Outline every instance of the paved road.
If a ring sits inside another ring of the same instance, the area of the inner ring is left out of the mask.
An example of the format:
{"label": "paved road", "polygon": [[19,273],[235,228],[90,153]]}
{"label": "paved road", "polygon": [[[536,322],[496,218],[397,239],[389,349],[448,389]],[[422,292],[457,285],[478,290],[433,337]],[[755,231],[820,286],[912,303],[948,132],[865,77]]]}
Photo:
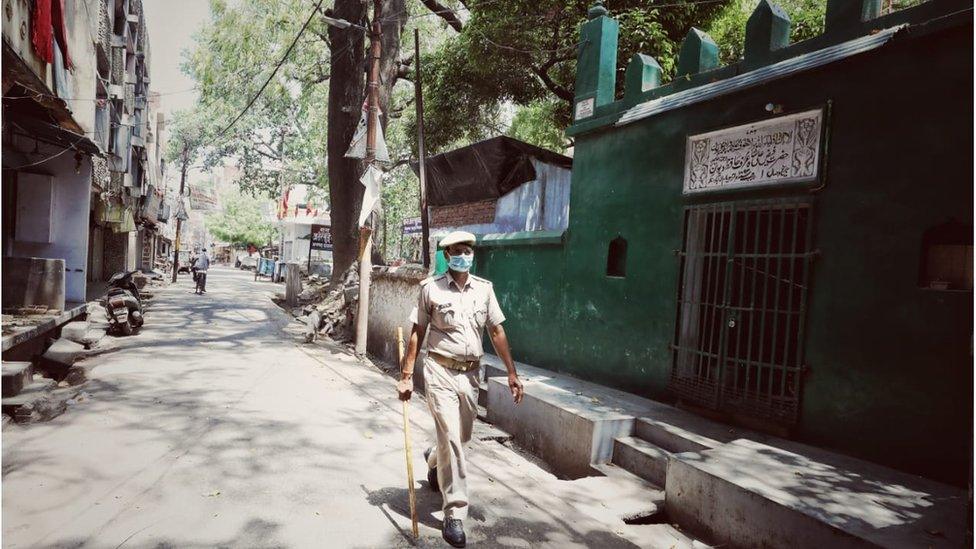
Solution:
{"label": "paved road", "polygon": [[[411,547],[400,412],[393,380],[371,365],[360,364],[343,349],[325,344],[302,345],[297,325],[271,302],[268,295],[280,286],[254,281],[248,273],[218,268],[211,272],[206,296],[193,295],[188,278],[157,292],[142,333],[123,342],[125,349],[96,359],[86,399],[50,423],[8,427],[3,433],[3,547]],[[469,546],[514,547],[595,547],[634,546],[614,532],[616,528],[576,509],[594,496],[552,477],[508,448],[493,442],[474,441],[472,448],[474,506],[467,524]],[[428,491],[421,451],[433,438],[432,424],[421,401],[412,404],[422,546],[446,546],[439,537],[439,495]],[[552,490],[554,481],[570,489]]]}

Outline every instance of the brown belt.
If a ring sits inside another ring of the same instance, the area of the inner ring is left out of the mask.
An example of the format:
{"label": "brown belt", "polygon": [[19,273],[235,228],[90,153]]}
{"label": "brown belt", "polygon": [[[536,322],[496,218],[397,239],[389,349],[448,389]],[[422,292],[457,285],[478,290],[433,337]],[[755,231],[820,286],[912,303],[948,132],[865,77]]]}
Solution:
{"label": "brown belt", "polygon": [[464,372],[478,368],[480,365],[480,360],[466,361],[462,361],[450,358],[430,351],[429,356],[436,362],[446,368]]}

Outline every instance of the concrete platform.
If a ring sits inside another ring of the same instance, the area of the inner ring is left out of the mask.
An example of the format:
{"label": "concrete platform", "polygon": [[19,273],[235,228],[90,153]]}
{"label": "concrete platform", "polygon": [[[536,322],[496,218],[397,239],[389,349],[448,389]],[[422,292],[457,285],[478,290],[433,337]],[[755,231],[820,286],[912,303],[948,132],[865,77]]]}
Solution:
{"label": "concrete platform", "polygon": [[[590,475],[590,464],[610,463],[613,457],[614,439],[637,435],[670,452],[709,447],[737,438],[744,433],[667,405],[631,394],[521,363],[515,363],[525,387],[525,396],[521,405],[514,407],[507,384],[506,370],[498,357],[486,353],[481,362],[488,381],[488,420],[508,432],[521,444],[544,459],[559,473],[571,478]],[[750,433],[750,438],[765,440],[761,435]],[[643,472],[633,471],[641,476],[647,478]]]}
{"label": "concrete platform", "polygon": [[89,308],[87,303],[69,303],[65,303],[65,310],[58,315],[39,315],[37,322],[29,326],[21,326],[13,327],[3,335],[0,341],[0,351],[6,352],[16,346],[31,340],[45,335],[57,328],[87,313]]}
{"label": "concrete platform", "polygon": [[960,547],[966,544],[967,496],[962,490],[840,455],[823,453],[816,459],[746,439],[740,439],[703,452],[675,454],[670,461],[666,484],[666,509],[670,518],[692,531],[730,547],[808,548],[887,547],[895,548]]}
{"label": "concrete platform", "polygon": [[626,402],[626,397],[615,395],[616,391],[591,384],[582,385],[575,379],[555,376],[549,372],[521,364],[517,365],[525,390],[525,397],[519,406],[514,406],[506,377],[497,375],[499,363],[495,356],[484,362],[488,376],[488,421],[511,434],[521,445],[547,462],[557,473],[570,479],[592,475],[591,463],[608,463],[612,456],[614,438],[632,434],[635,417],[635,404]]}
{"label": "concrete platform", "polygon": [[[482,361],[488,381],[488,419],[566,478],[603,474],[602,467],[633,474],[665,488],[667,519],[698,538],[731,547],[953,547],[966,544],[966,493],[956,488],[807,445],[722,424],[684,410],[529,365],[516,363],[527,392],[521,405],[513,406],[501,360],[489,354]],[[668,459],[666,471],[661,471],[662,456]]]}

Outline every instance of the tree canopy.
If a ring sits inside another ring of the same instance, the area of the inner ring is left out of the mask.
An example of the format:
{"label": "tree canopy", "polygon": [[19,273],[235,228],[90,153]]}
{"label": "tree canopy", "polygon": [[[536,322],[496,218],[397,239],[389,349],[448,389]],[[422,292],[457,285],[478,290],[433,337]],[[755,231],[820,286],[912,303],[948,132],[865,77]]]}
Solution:
{"label": "tree canopy", "polygon": [[201,95],[197,119],[211,139],[204,159],[208,166],[216,166],[228,158],[234,158],[243,172],[242,185],[247,192],[278,195],[283,184],[320,185],[324,182],[327,91],[321,84],[329,79],[326,27],[316,18],[258,99],[226,133],[222,133],[256,94],[300,29],[312,7],[305,0],[269,0],[235,3],[232,8],[225,0],[211,0],[211,21],[195,35],[197,47],[187,53],[183,67],[185,72],[196,80]]}
{"label": "tree canopy", "polygon": [[[187,117],[203,140],[202,160],[211,167],[233,158],[242,170],[241,187],[245,193],[277,196],[290,185],[307,184],[325,194],[330,202],[337,273],[355,258],[358,236],[356,220],[363,190],[358,180],[364,163],[343,158],[366,93],[367,36],[355,27],[341,29],[329,26],[323,17],[339,17],[361,26],[369,26],[372,10],[360,0],[338,0],[318,10],[307,0],[268,0],[254,3],[211,0],[211,21],[196,34],[197,47],[185,54],[184,71],[197,81],[201,96],[199,108]],[[593,0],[383,0],[383,46],[380,89],[383,128],[394,161],[384,187],[382,223],[374,229],[379,245],[389,244],[384,225],[396,238],[402,218],[419,215],[415,175],[405,166],[416,159],[416,119],[413,102],[413,28],[420,28],[428,155],[504,133],[539,146],[561,151],[571,144],[563,135],[570,118],[580,27]],[[667,76],[673,74],[679,45],[691,27],[741,30],[737,18],[750,0],[620,0],[611,4],[611,15],[619,20],[618,79],[622,84],[624,68],[632,53],[654,55]],[[245,110],[307,20],[309,25],[262,94]],[[818,0],[788,0],[805,6]]]}
{"label": "tree canopy", "polygon": [[199,157],[206,141],[205,127],[201,124],[199,115],[193,110],[176,112],[167,127],[168,137],[164,153],[167,161],[181,170],[186,169]]}
{"label": "tree canopy", "polygon": [[[745,32],[746,24],[760,0],[734,0],[726,5],[706,29],[718,46],[721,62],[725,64],[735,63],[742,58],[744,52]],[[777,4],[787,12],[791,20],[791,42],[798,42],[821,34],[824,30],[825,2],[821,0],[778,0]]]}
{"label": "tree canopy", "polygon": [[259,247],[275,241],[278,230],[274,223],[267,219],[262,207],[268,201],[242,194],[238,188],[230,187],[221,194],[220,199],[222,210],[207,215],[206,220],[207,229],[214,238],[237,247],[246,247],[249,243]]}
{"label": "tree canopy", "polygon": [[[444,10],[449,25],[458,35],[424,60],[428,75],[425,79],[426,126],[431,152],[439,152],[462,141],[473,141],[501,133],[504,129],[499,122],[502,104],[515,104],[517,128],[512,133],[523,138],[542,140],[533,144],[553,147],[555,139],[569,123],[580,25],[586,20],[586,13],[593,0],[507,0],[503,2],[484,0],[480,2],[468,2],[454,10]],[[612,14],[620,23],[618,69],[620,82],[627,62],[634,52],[655,56],[667,76],[673,74],[679,44],[692,26],[705,26],[721,11],[727,0],[708,2],[661,0],[622,0],[612,4]],[[463,22],[458,13],[468,14]]]}

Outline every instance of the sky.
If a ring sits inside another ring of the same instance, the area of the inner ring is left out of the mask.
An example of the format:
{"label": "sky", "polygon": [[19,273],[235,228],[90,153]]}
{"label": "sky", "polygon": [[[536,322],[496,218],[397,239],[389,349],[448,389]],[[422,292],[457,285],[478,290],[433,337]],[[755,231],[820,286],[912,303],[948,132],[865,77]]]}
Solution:
{"label": "sky", "polygon": [[143,2],[149,34],[151,57],[150,73],[152,90],[161,93],[161,107],[168,120],[175,111],[190,108],[196,102],[198,95],[195,91],[185,91],[194,88],[194,81],[184,75],[181,71],[182,51],[193,46],[193,33],[209,19],[209,0],[144,0]]}

